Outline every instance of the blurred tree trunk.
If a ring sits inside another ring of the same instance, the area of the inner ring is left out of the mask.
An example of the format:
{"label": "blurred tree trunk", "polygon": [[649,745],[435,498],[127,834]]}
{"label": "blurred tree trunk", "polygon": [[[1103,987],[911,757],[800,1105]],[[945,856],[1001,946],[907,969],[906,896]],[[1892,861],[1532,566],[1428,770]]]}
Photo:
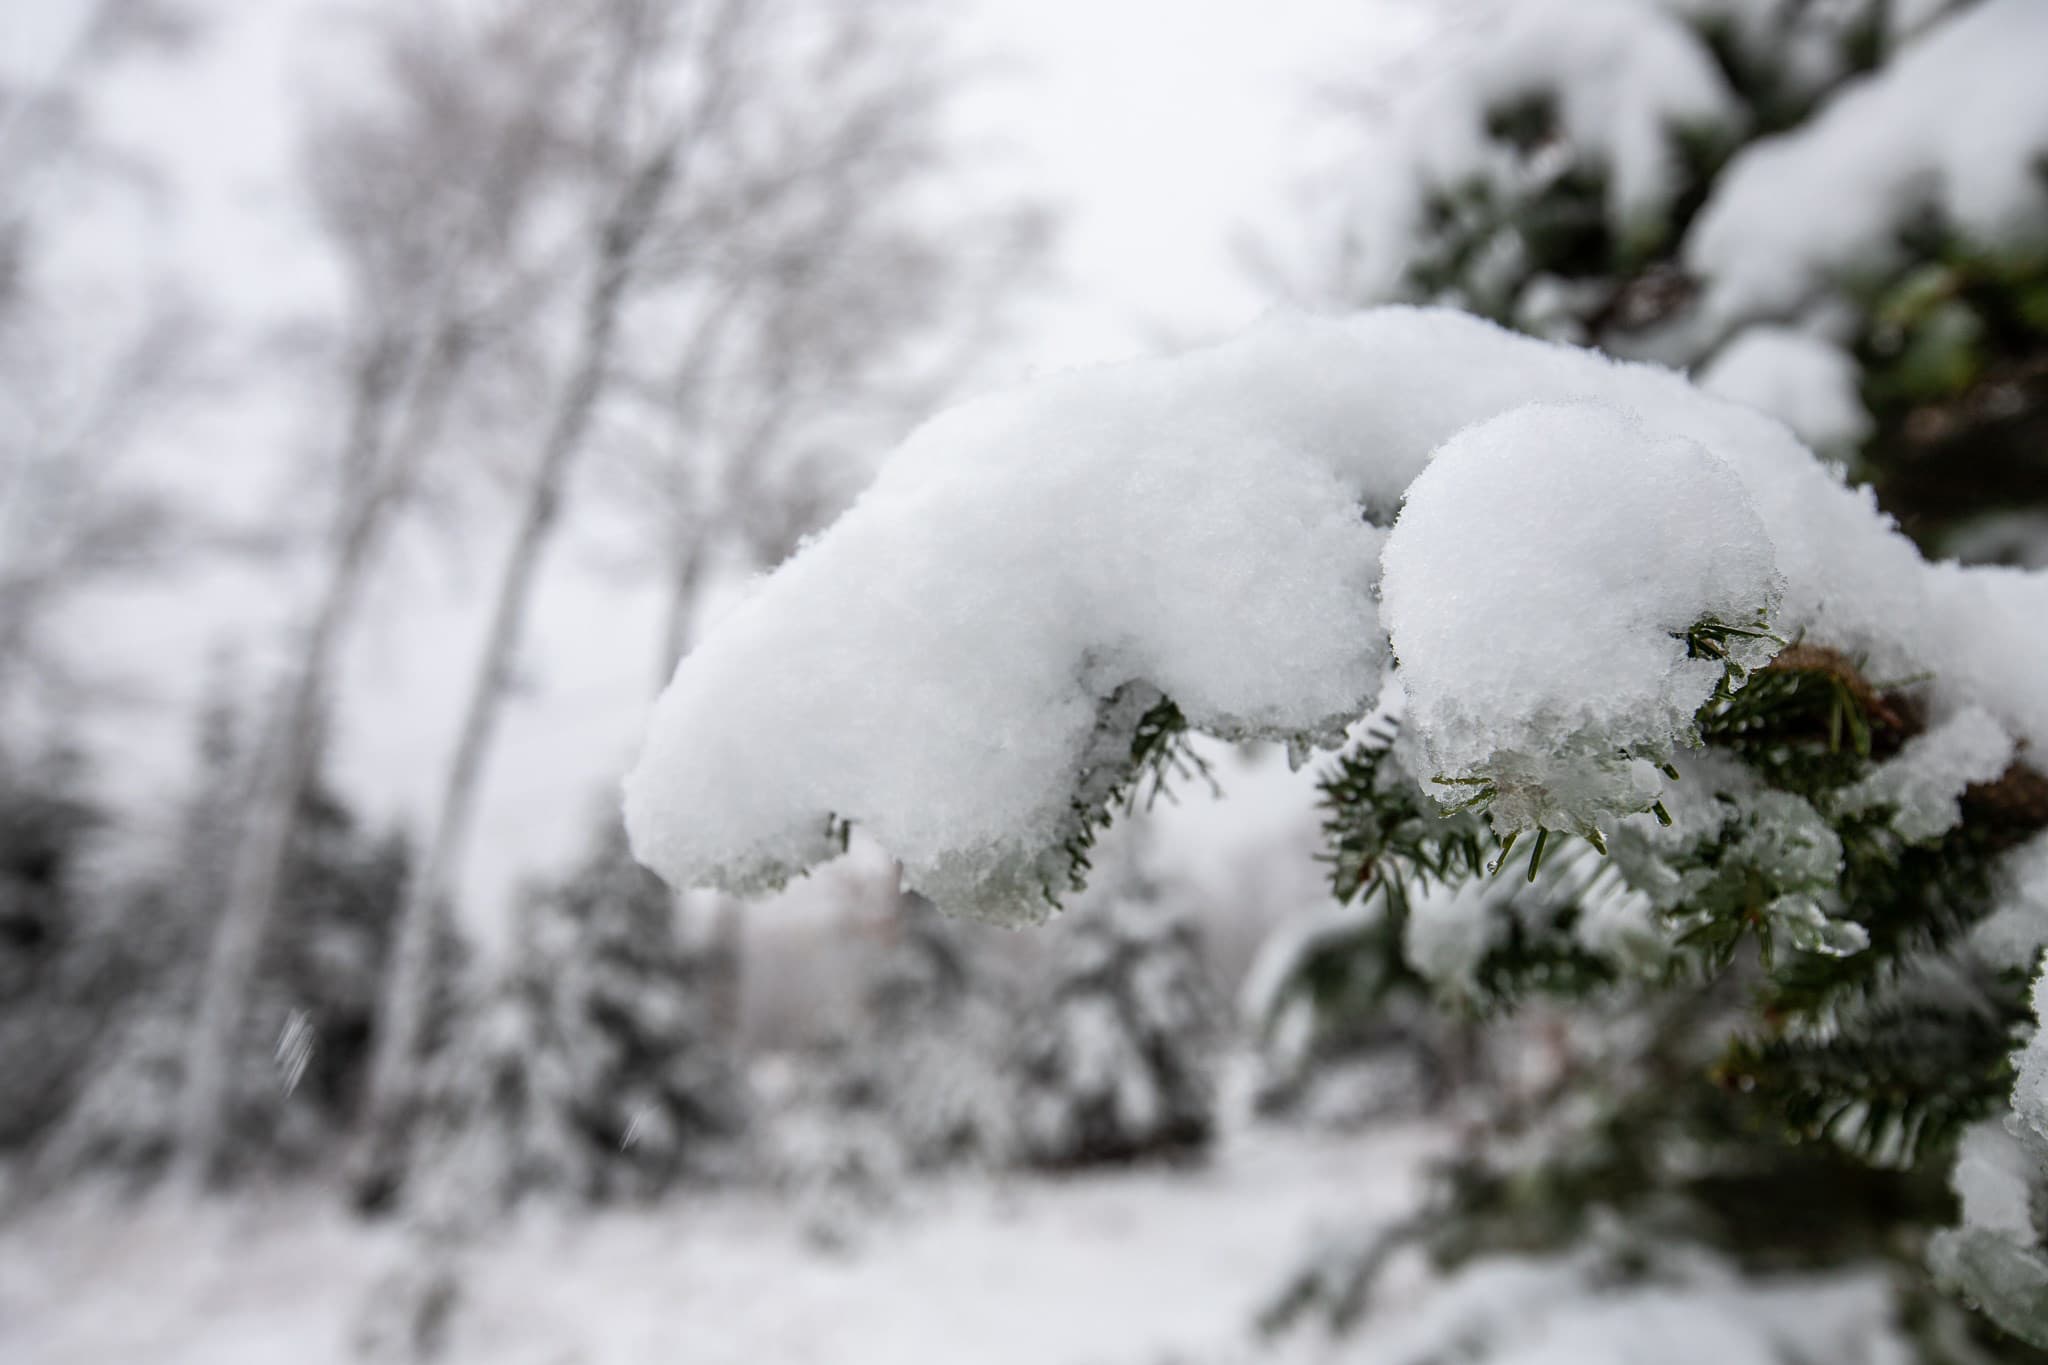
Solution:
{"label": "blurred tree trunk", "polygon": [[374,80],[347,105],[313,117],[303,163],[307,196],[348,283],[353,342],[347,354],[345,435],[330,464],[339,509],[316,586],[269,719],[187,1050],[177,1163],[188,1183],[213,1175],[227,1108],[227,1061],[246,1019],[250,990],[313,768],[343,639],[392,528],[414,505],[443,429],[479,367],[520,356],[533,314],[554,278],[533,251],[536,214],[557,168],[554,128],[563,62],[546,27],[510,9],[479,25],[454,22],[436,7],[399,7],[371,31]]}
{"label": "blurred tree trunk", "polygon": [[400,912],[379,1015],[368,1087],[366,1141],[357,1176],[370,1202],[393,1183],[404,1121],[417,1087],[415,1076],[423,1046],[435,921],[453,888],[475,814],[479,785],[513,675],[540,563],[558,522],[567,479],[585,439],[610,369],[619,322],[640,244],[659,215],[677,168],[678,143],[669,140],[641,163],[596,234],[594,264],[569,377],[559,397],[528,482],[513,543],[500,575],[489,624],[423,859]]}
{"label": "blurred tree trunk", "polygon": [[426,356],[410,367],[388,347],[377,347],[360,368],[352,396],[350,429],[343,456],[346,468],[377,471],[352,497],[331,545],[321,584],[256,759],[256,772],[230,868],[186,1051],[179,1113],[175,1178],[188,1187],[203,1185],[214,1175],[226,1124],[231,1067],[265,933],[271,922],[301,803],[320,754],[326,695],[339,644],[394,515],[404,506],[424,455],[433,447],[465,352],[457,334],[444,328]]}

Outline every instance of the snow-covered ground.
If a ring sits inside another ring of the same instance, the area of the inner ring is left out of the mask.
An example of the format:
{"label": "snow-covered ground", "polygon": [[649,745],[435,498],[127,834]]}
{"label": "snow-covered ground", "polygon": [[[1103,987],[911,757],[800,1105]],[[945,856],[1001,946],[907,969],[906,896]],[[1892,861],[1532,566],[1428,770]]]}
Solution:
{"label": "snow-covered ground", "polygon": [[[867,1227],[850,1251],[821,1250],[802,1206],[737,1192],[585,1219],[529,1214],[476,1253],[453,1334],[452,1360],[480,1365],[727,1365],[919,1365],[1085,1365],[1213,1357],[1244,1344],[1252,1313],[1317,1230],[1385,1220],[1412,1196],[1414,1169],[1440,1137],[1418,1126],[1347,1137],[1256,1130],[1234,1136],[1208,1167],[956,1185],[914,1192],[903,1209]],[[393,1229],[354,1222],[331,1203],[303,1195],[181,1211],[171,1206],[67,1205],[0,1226],[0,1359],[11,1365],[309,1365],[350,1359],[350,1337],[372,1287],[400,1249]]]}

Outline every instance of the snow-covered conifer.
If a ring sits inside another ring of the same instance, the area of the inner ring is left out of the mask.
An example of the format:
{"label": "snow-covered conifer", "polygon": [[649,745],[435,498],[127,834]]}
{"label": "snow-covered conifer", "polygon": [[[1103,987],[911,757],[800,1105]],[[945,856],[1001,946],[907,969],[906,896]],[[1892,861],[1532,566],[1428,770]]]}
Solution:
{"label": "snow-covered conifer", "polygon": [[1206,969],[1197,926],[1140,887],[1130,888],[1060,925],[1049,986],[1023,1041],[1020,1062],[1021,1139],[1026,1159],[1049,1166],[1070,1166],[1197,1154],[1211,1143],[1217,1126],[1217,1070],[1222,1039],[1220,1008]]}
{"label": "snow-covered conifer", "polygon": [[1017,1154],[1016,1085],[1012,1062],[1020,1009],[1018,983],[968,927],[951,923],[922,896],[902,895],[884,929],[886,940],[873,962],[860,1020],[841,1059],[836,1102],[854,1115],[876,1119],[896,1144],[901,1169],[931,1171],[956,1166],[1001,1166]]}
{"label": "snow-covered conifer", "polygon": [[615,824],[605,825],[584,860],[557,884],[534,889],[521,906],[516,960],[504,979],[482,993],[441,1066],[427,1123],[497,1145],[504,1201],[532,1193],[592,1201],[644,1199],[734,1163],[750,1109],[737,1060],[708,1017],[703,965],[686,948],[677,930],[675,900],[664,885],[630,860]]}

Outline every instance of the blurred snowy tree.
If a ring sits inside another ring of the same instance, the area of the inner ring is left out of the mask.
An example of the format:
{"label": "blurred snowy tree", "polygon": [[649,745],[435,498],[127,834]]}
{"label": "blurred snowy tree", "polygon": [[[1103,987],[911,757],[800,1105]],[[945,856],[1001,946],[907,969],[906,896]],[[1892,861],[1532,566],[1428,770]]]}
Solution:
{"label": "blurred snowy tree", "polygon": [[2048,237],[2038,211],[2011,207],[2048,184],[2035,109],[2016,75],[1982,64],[1982,46],[2029,42],[2023,4],[1952,0],[1593,0],[1578,2],[1473,5],[1448,27],[1430,70],[1371,106],[1372,131],[1340,184],[1317,184],[1312,244],[1304,254],[1276,244],[1260,253],[1271,284],[1320,308],[1404,300],[1450,304],[1536,334],[1695,370],[1706,387],[1774,412],[1818,451],[1844,462],[1929,553],[2038,565],[2048,554]]}
{"label": "blurred snowy tree", "polygon": [[582,863],[560,883],[532,890],[520,907],[515,961],[505,979],[487,991],[440,1066],[442,1100],[425,1118],[498,1148],[498,1200],[507,1204],[531,1193],[599,1203],[658,1197],[685,1179],[738,1169],[751,1108],[738,1059],[709,1017],[706,964],[678,938],[674,900],[659,880],[630,860],[617,824],[607,820]]}
{"label": "blurred snowy tree", "polygon": [[[319,422],[324,442],[309,478],[291,493],[324,492],[311,589],[293,617],[286,659],[265,722],[209,948],[206,984],[187,1041],[179,1158],[190,1181],[210,1176],[226,1110],[229,1057],[254,1005],[254,977],[278,919],[304,795],[313,783],[333,679],[349,628],[399,523],[450,481],[436,478],[446,428],[465,418],[474,429],[489,406],[489,377],[501,386],[531,363],[529,335],[550,287],[542,196],[559,164],[548,101],[532,97],[559,81],[564,57],[508,12],[473,27],[434,7],[404,7],[371,26],[372,77],[314,116],[306,139],[304,176],[317,223],[334,253],[346,292],[328,378],[338,413]],[[432,905],[419,914],[417,988],[424,999],[436,918]]]}
{"label": "blurred snowy tree", "polygon": [[912,894],[899,897],[868,985],[861,1022],[840,1057],[835,1099],[839,1108],[877,1118],[894,1139],[905,1170],[936,1170],[957,1165],[1002,1166],[1017,1152],[1015,1076],[1011,1065],[1019,1005],[1018,981],[976,939],[970,927],[950,924],[928,900]]}
{"label": "blurred snowy tree", "polygon": [[1060,927],[1049,991],[1026,1024],[1020,1048],[1020,1140],[1026,1160],[1055,1168],[1201,1154],[1215,1137],[1218,1071],[1223,1012],[1207,973],[1196,926],[1135,885]]}

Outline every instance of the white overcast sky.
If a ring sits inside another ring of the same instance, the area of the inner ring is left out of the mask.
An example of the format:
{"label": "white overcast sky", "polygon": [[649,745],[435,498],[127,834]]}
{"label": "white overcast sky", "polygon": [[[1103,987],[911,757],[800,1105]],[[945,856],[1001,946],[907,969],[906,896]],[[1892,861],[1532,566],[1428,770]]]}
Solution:
{"label": "white overcast sky", "polygon": [[[1030,327],[998,367],[998,379],[1137,353],[1169,337],[1190,340],[1231,330],[1259,312],[1261,299],[1233,262],[1230,242],[1246,223],[1276,221],[1289,186],[1311,159],[1313,92],[1412,49],[1430,22],[1431,0],[968,0],[967,36],[1004,73],[977,88],[965,116],[977,136],[1001,147],[1014,179],[1052,200],[1065,216],[1059,293],[1030,311]],[[320,294],[326,276],[297,222],[289,161],[302,91],[326,78],[318,0],[208,0],[217,22],[198,55],[126,81],[111,111],[117,137],[168,168],[169,206],[145,234],[151,253],[180,263],[210,309],[252,324]],[[467,917],[488,930],[516,879],[571,851],[629,756],[645,703],[654,636],[652,599],[594,566],[605,558],[601,533],[586,525],[558,546],[530,639],[526,687],[504,729],[465,886]],[[423,818],[481,629],[473,606],[494,571],[500,545],[481,536],[461,553],[401,550],[356,641],[335,758],[344,782],[381,814]],[[272,582],[230,571],[206,575],[91,624],[147,683],[144,703],[121,713],[107,776],[118,793],[162,788],[187,743],[190,706],[208,657],[224,647],[260,668],[291,599]],[[208,476],[227,498],[272,496],[287,442],[306,439],[283,405],[181,429],[182,443],[207,445]],[[83,5],[60,0],[0,2],[0,64],[16,80],[56,61]]]}

